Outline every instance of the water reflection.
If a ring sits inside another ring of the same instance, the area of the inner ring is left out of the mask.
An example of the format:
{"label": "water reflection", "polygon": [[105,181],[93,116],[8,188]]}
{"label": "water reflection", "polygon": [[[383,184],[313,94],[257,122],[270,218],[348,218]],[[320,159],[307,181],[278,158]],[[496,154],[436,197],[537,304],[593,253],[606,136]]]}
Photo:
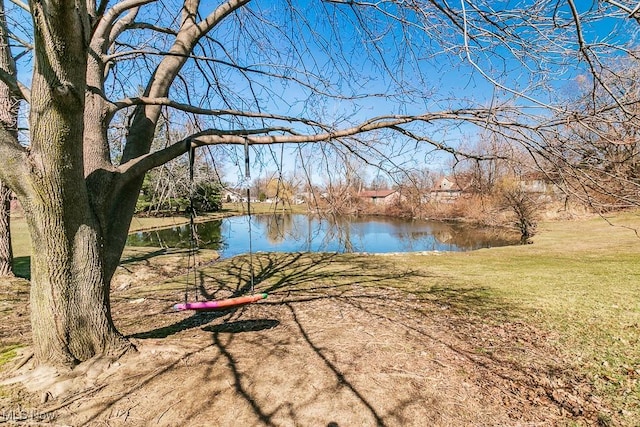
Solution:
{"label": "water reflection", "polygon": [[[190,248],[191,231],[189,225],[182,225],[174,227],[149,231],[142,231],[133,233],[128,236],[127,245],[132,246],[159,247],[164,248]],[[223,250],[225,246],[225,240],[222,236],[222,224],[223,220],[214,220],[205,223],[195,224],[194,229],[198,247],[219,250]]]}
{"label": "water reflection", "polygon": [[[424,221],[377,217],[344,217],[324,218],[301,214],[282,214],[278,215],[258,215],[251,218],[251,242],[253,251],[300,252],[364,252],[375,253],[429,251],[466,251],[489,247],[516,244],[520,241],[515,235],[498,234],[495,230],[470,226],[465,224],[434,221]],[[223,219],[196,225],[199,247],[218,250],[226,257],[249,252],[249,217],[243,216]],[[189,247],[189,227],[185,225],[168,229],[135,233],[129,236],[128,244],[134,246]]]}

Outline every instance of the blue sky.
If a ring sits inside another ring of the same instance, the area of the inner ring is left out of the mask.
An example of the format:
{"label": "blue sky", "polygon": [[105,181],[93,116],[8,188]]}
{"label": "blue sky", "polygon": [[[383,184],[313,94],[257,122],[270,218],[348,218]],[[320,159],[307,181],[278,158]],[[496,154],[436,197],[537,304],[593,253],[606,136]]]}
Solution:
{"label": "blue sky", "polygon": [[[462,48],[463,39],[459,29],[449,25],[439,34],[415,27],[403,28],[393,21],[380,16],[359,22],[347,7],[312,1],[296,2],[304,12],[304,19],[296,25],[285,19],[276,27],[266,33],[276,49],[291,49],[286,36],[295,37],[307,70],[329,80],[331,87],[344,95],[381,94],[399,94],[394,97],[375,96],[351,100],[315,97],[306,89],[292,84],[269,86],[278,96],[260,104],[261,109],[296,116],[309,116],[342,125],[385,114],[415,114],[461,107],[488,107],[494,99],[532,108],[537,106],[533,99],[543,104],[576,92],[576,79],[587,74],[586,62],[578,60],[575,27],[566,1],[559,2],[555,22],[548,21],[544,32],[552,36],[549,46],[542,46],[531,37],[541,37],[529,26],[512,33],[523,38],[519,51],[480,34],[481,45],[472,45],[469,58]],[[635,37],[636,25],[623,17],[603,17],[596,14],[593,20],[585,15],[581,17],[586,42],[594,45],[594,51],[604,51],[610,45],[624,45]],[[428,136],[454,146],[462,142],[469,144],[478,138],[482,130],[472,126],[457,123],[444,126],[433,126]],[[451,165],[448,156],[431,154],[431,146],[422,148],[397,160],[410,162],[411,167],[427,167],[435,171],[445,171]],[[257,173],[270,172],[279,167],[290,173],[300,166],[295,148],[286,148],[282,167],[275,162],[254,163]],[[288,12],[287,3],[273,0],[257,1],[250,4],[268,19],[285,17]],[[509,10],[517,4],[524,10],[544,2],[493,1],[488,3],[497,9]],[[529,99],[495,87],[486,77],[495,79],[514,91],[525,91]],[[417,14],[409,12],[403,17],[414,25],[419,23]],[[592,2],[577,2],[580,13],[586,13]],[[468,61],[470,57],[487,75],[483,76]],[[377,172],[368,167],[367,179],[372,179]],[[400,96],[402,90],[415,91],[411,96]],[[343,72],[348,65],[353,76],[346,76]],[[479,31],[470,29],[470,34],[478,38]],[[367,41],[367,37],[375,37],[375,44]],[[443,18],[431,18],[429,25]],[[266,153],[262,158],[268,160],[273,156]],[[533,84],[545,87],[529,89]],[[540,54],[539,47],[549,48]],[[398,11],[393,6],[386,11]],[[281,149],[274,147],[275,152],[279,154]],[[278,40],[280,30],[284,38]],[[556,48],[551,43],[563,44]],[[547,73],[542,80],[542,70]],[[315,160],[307,159],[307,165]]]}
{"label": "blue sky", "polygon": [[[190,98],[202,106],[265,111],[297,117],[305,116],[342,126],[374,116],[390,114],[412,114],[466,106],[485,107],[491,104],[493,97],[519,105],[533,105],[532,101],[497,89],[467,61],[470,57],[490,77],[517,91],[536,83],[544,83],[553,91],[529,90],[528,95],[543,102],[574,90],[576,77],[585,73],[585,62],[578,62],[572,26],[547,27],[544,32],[551,35],[549,46],[532,45],[530,50],[525,42],[541,35],[526,26],[511,34],[523,37],[525,44],[512,51],[496,38],[483,33],[481,28],[468,27],[469,34],[477,38],[478,44],[471,43],[469,58],[463,47],[462,30],[449,23],[442,13],[432,10],[421,17],[416,11],[402,10],[390,3],[380,3],[387,13],[402,13],[407,26],[401,27],[397,21],[379,13],[374,16],[358,16],[348,6],[314,0],[294,1],[298,9],[294,12],[288,2],[277,0],[255,0],[248,5],[254,13],[244,11],[229,19],[211,34],[216,42],[196,54],[211,56],[262,72],[285,73],[289,79],[277,81],[262,74],[252,74],[252,85],[243,74],[219,62],[209,64],[211,71],[218,74],[204,79],[197,76],[194,66],[184,69],[194,92]],[[591,20],[584,16],[584,36],[591,43],[624,44],[635,39],[638,25],[623,17]],[[479,131],[470,125],[433,126],[429,135],[434,139],[454,145],[477,137]],[[430,146],[399,159],[439,171],[449,165],[445,156],[429,156]],[[123,65],[117,70],[128,93],[116,93],[115,97],[135,94],[139,85],[144,84],[145,75],[137,76],[136,64]],[[534,11],[544,1],[487,1],[482,9]],[[149,5],[140,18],[158,24],[168,24],[179,14],[166,13],[177,1],[166,1],[167,9]],[[279,168],[280,147],[273,147],[276,156],[267,153],[254,163],[254,176]],[[282,168],[289,173],[299,166],[294,149],[286,148]],[[257,122],[209,120],[209,124],[222,128],[235,126],[260,127]],[[558,23],[571,18],[567,1],[560,1],[556,10]],[[21,58],[21,81],[29,83],[30,54]],[[162,49],[159,39],[144,33],[136,42]],[[573,56],[554,52],[553,42],[562,38],[563,47],[573,48]],[[318,87],[321,92],[333,92],[334,97],[315,95],[296,79]],[[242,170],[231,163],[226,168],[230,180],[237,179]],[[460,14],[462,4],[472,18],[471,2],[450,2]],[[178,84],[171,96],[180,101],[188,99]],[[576,5],[585,13],[594,3],[577,0]],[[538,66],[551,72],[543,82],[536,73]],[[207,13],[217,2],[202,1],[202,14]],[[534,56],[541,46],[550,49],[544,55]],[[20,37],[29,38],[25,28],[17,28]],[[12,5],[9,14],[22,13]],[[221,84],[223,96],[214,83]],[[552,13],[547,9],[540,13]]]}
{"label": "blue sky", "polygon": [[[286,114],[298,115],[321,114],[323,119],[345,125],[349,122],[361,121],[370,117],[389,114],[418,114],[427,111],[444,109],[465,104],[465,98],[475,97],[475,102],[488,103],[493,93],[493,87],[473,71],[472,67],[455,57],[438,53],[444,48],[434,45],[421,47],[422,39],[410,51],[419,61],[402,61],[397,51],[406,36],[416,39],[419,35],[415,29],[405,34],[394,22],[384,21],[366,30],[377,37],[377,50],[370,45],[356,43],[356,38],[363,36],[361,29],[350,26],[353,15],[342,16],[339,33],[321,13],[326,11],[303,6],[309,26],[314,26],[315,34],[300,34],[300,39],[306,42],[305,49],[313,72],[322,72],[322,66],[330,62],[332,54],[338,54],[338,68],[348,62],[357,74],[352,81],[347,81],[332,68],[335,75],[328,76],[337,88],[343,89],[345,95],[378,94],[399,94],[403,90],[424,91],[410,97],[395,97],[373,96],[357,100],[326,99],[308,103],[309,92],[303,88],[291,86],[286,87],[287,102],[273,102],[271,107]],[[459,128],[452,127],[433,135],[454,143],[461,137]],[[291,171],[296,167],[296,149],[286,149],[284,170]],[[261,8],[283,6],[282,2],[265,1],[256,3]],[[429,166],[434,169],[441,169],[447,166],[448,160],[435,161],[431,160]],[[426,158],[426,153],[412,155],[414,159]],[[398,73],[385,73],[384,64]],[[266,171],[272,171],[277,165],[264,165]],[[376,172],[370,170],[368,174],[371,178]],[[325,39],[335,44],[324,45]],[[414,167],[421,167],[419,160]],[[291,104],[290,99],[297,100]],[[432,88],[426,92],[427,86]]]}

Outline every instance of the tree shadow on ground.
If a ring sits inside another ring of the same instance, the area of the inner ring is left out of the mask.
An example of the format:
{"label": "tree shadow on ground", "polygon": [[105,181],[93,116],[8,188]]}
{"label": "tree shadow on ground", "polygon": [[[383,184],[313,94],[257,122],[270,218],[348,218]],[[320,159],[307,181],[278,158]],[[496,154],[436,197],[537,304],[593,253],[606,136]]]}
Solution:
{"label": "tree shadow on ground", "polygon": [[[590,380],[575,370],[575,366],[565,365],[546,341],[546,332],[519,321],[514,314],[518,309],[497,298],[492,297],[487,287],[450,288],[445,286],[436,286],[424,292],[435,305],[421,304],[417,307],[407,307],[400,298],[387,298],[387,306],[383,308],[362,299],[351,299],[345,300],[358,310],[389,321],[398,322],[406,329],[444,346],[473,365],[481,377],[487,380],[487,384],[493,384],[493,391],[508,395],[510,399],[519,400],[522,406],[543,401],[557,407],[558,413],[566,413],[584,421],[597,418],[599,408],[591,401],[594,391]],[[440,320],[439,324],[450,332],[442,336],[450,336],[455,339],[444,339],[429,332],[419,321],[421,316]]]}
{"label": "tree shadow on ground", "polygon": [[[286,294],[285,302],[274,302],[288,307],[301,334],[309,346],[333,373],[339,383],[344,385],[368,408],[378,425],[384,425],[384,419],[348,381],[340,370],[326,355],[320,346],[316,346],[295,314],[294,304],[328,298],[347,302],[359,310],[390,321],[401,319],[406,312],[414,312],[402,326],[441,344],[473,365],[494,384],[494,392],[500,389],[499,383],[512,390],[510,398],[521,400],[522,404],[544,400],[557,407],[559,413],[568,413],[576,417],[593,417],[598,408],[590,403],[588,397],[593,392],[588,380],[576,372],[574,367],[566,365],[546,352],[553,351],[545,340],[545,333],[516,319],[526,317],[526,313],[497,295],[487,286],[448,286],[444,284],[426,285],[422,288],[406,292],[422,300],[417,309],[408,308],[401,297],[379,300],[366,293],[355,295],[347,292],[355,286],[375,285],[381,287],[390,282],[433,280],[442,281],[419,269],[398,270],[390,263],[378,259],[375,266],[365,258],[351,257],[347,263],[343,263],[344,255],[322,254],[307,258],[297,254],[286,256],[281,265],[282,256],[271,254],[259,258],[256,264],[260,267],[255,275],[255,283],[264,285],[263,289],[268,292]],[[420,316],[439,317],[456,339],[446,340],[428,333],[420,325]],[[228,272],[242,271],[242,259],[229,263]],[[239,281],[234,284],[241,292],[246,285]],[[529,396],[524,398],[517,394],[528,389]],[[392,306],[393,316],[388,313],[388,304]]]}
{"label": "tree shadow on ground", "polygon": [[[538,331],[513,323],[502,323],[502,314],[515,309],[482,286],[460,288],[431,284],[447,280],[429,274],[426,268],[397,269],[392,262],[383,258],[370,259],[330,254],[260,254],[254,261],[254,286],[261,292],[267,291],[276,297],[260,303],[251,313],[260,313],[257,319],[246,319],[244,309],[194,314],[170,325],[131,335],[136,338],[165,338],[182,331],[197,328],[210,334],[210,340],[202,345],[203,336],[196,337],[199,349],[187,352],[169,365],[143,375],[138,384],[107,399],[103,414],[116,407],[119,401],[135,398],[145,384],[166,382],[176,378],[171,371],[191,364],[189,357],[206,353],[204,372],[197,371],[203,385],[226,368],[229,386],[233,387],[234,394],[254,416],[260,425],[273,426],[280,425],[281,417],[287,416],[294,422],[302,421],[301,412],[305,407],[291,405],[288,396],[279,396],[276,403],[255,389],[255,383],[262,380],[259,368],[247,369],[248,351],[262,349],[261,356],[277,355],[294,342],[289,352],[297,356],[299,351],[320,367],[324,382],[304,404],[310,405],[317,400],[342,393],[378,426],[403,424],[402,417],[414,396],[394,399],[393,407],[385,407],[373,397],[373,391],[358,385],[356,373],[335,356],[343,350],[333,341],[326,342],[316,333],[327,325],[317,324],[320,319],[308,313],[313,306],[305,305],[326,301],[323,306],[343,312],[350,308],[358,319],[379,319],[386,324],[392,323],[408,336],[417,337],[411,344],[441,346],[464,362],[470,376],[481,381],[485,394],[508,395],[513,402],[505,411],[520,407],[525,412],[532,407],[524,396],[531,395],[547,408],[554,406],[579,416],[581,409],[574,406],[567,391],[557,392],[548,378],[570,378],[562,365],[522,334],[534,336]],[[203,270],[200,276],[203,295],[214,297],[245,292],[248,283],[246,259],[242,258],[216,264],[217,271]],[[205,411],[212,400],[202,399],[181,418],[187,426],[189,421],[197,422],[200,410]],[[397,290],[397,283],[416,282],[407,291]],[[283,371],[282,376],[309,378],[294,371]],[[338,426],[336,420],[324,420],[324,425]],[[530,350],[535,351],[524,359],[519,356]],[[421,291],[415,289],[416,284],[424,284]],[[456,360],[436,362],[457,364]],[[261,359],[249,366],[259,366]],[[367,322],[357,324],[366,328]],[[275,384],[273,393],[279,394]]]}
{"label": "tree shadow on ground", "polygon": [[[295,307],[304,303],[322,300],[340,300],[372,315],[382,316],[374,310],[376,306],[384,306],[390,302],[384,295],[368,291],[382,288],[405,281],[439,280],[419,268],[399,270],[392,262],[378,257],[374,262],[368,257],[331,254],[305,254],[299,253],[283,254],[267,253],[254,256],[251,265],[247,257],[238,257],[218,263],[214,268],[198,271],[198,291],[205,299],[215,299],[224,296],[236,296],[252,291],[252,287],[276,297],[259,303],[266,306],[271,305],[286,307],[292,316],[296,332],[325,368],[323,372],[333,378],[334,386],[345,391],[368,412],[377,426],[387,425],[395,413],[401,413],[404,406],[411,404],[410,400],[397,402],[397,407],[383,411],[368,399],[366,392],[359,389],[339,365],[332,360],[330,352],[314,339],[297,315]],[[260,405],[260,399],[251,392],[252,373],[243,372],[232,350],[233,334],[271,329],[279,325],[279,320],[263,319],[230,322],[231,318],[242,315],[240,309],[213,313],[197,313],[172,325],[133,335],[137,338],[164,338],[185,330],[200,327],[203,331],[212,333],[212,343],[218,350],[233,376],[233,384],[237,395],[243,399],[263,425],[275,425],[274,417],[279,408],[269,409]],[[462,310],[464,306],[495,308],[501,304],[482,289],[466,289],[459,296],[451,289],[431,286],[430,301],[444,306],[445,301],[454,302]],[[221,319],[223,323],[201,327],[206,324]],[[393,304],[402,303],[402,297],[397,297]],[[252,280],[250,268],[254,269]]]}
{"label": "tree shadow on ground", "polygon": [[329,290],[347,289],[354,286],[381,285],[391,280],[400,280],[407,278],[434,277],[419,269],[398,270],[392,262],[384,261],[379,257],[373,264],[369,256],[328,253],[262,253],[254,256],[252,260],[245,256],[239,256],[218,265],[200,272],[199,291],[205,298],[214,298],[220,293],[234,296],[253,291],[252,287],[260,292],[290,296],[298,294],[322,294]]}
{"label": "tree shadow on ground", "polygon": [[[205,327],[201,329],[212,333],[212,345],[219,350],[223,360],[233,375],[233,386],[238,396],[242,398],[251,409],[261,425],[270,426],[279,425],[274,419],[283,408],[276,405],[270,409],[260,404],[261,399],[251,392],[251,384],[255,381],[253,377],[256,373],[244,372],[233,350],[233,337],[223,339],[224,334],[234,334],[242,332],[270,329],[279,325],[280,321],[268,319],[261,319],[253,321],[240,321]],[[365,407],[375,421],[376,426],[382,427],[387,425],[384,420],[384,416],[367,398],[365,392],[359,390],[348,378],[338,365],[332,362],[326,353],[327,349],[314,342],[303,323],[297,317],[295,308],[291,304],[285,303],[293,317],[294,323],[305,343],[321,361],[333,378],[333,385],[329,388],[345,388],[361,404]],[[338,426],[337,422],[330,422],[326,425]],[[317,390],[318,394],[327,390]],[[298,335],[295,331],[291,331],[293,335]],[[295,413],[288,413],[295,418]]]}
{"label": "tree shadow on ground", "polygon": [[[330,358],[321,344],[314,342],[303,323],[297,318],[295,305],[318,300],[347,298],[351,299],[370,298],[364,294],[354,293],[353,288],[362,289],[372,285],[381,285],[390,280],[417,279],[425,274],[418,270],[399,271],[389,263],[384,268],[381,261],[375,262],[378,268],[370,269],[370,262],[356,256],[352,257],[330,253],[318,254],[278,254],[268,253],[255,256],[252,265],[254,270],[252,279],[247,257],[239,257],[217,264],[215,270],[206,269],[198,273],[198,291],[205,299],[214,299],[222,294],[236,296],[250,292],[252,287],[284,298],[286,302],[266,300],[263,305],[283,305],[289,309],[300,336],[322,363],[338,387],[347,390],[370,414],[378,427],[386,425],[383,414],[366,398],[366,393],[360,390]],[[196,313],[171,325],[132,335],[135,338],[164,338],[187,329],[198,328],[212,334],[212,343],[218,350],[233,376],[236,393],[245,401],[263,425],[276,425],[273,420],[274,412],[269,412],[259,404],[259,399],[251,393],[250,386],[251,380],[247,374],[243,373],[230,347],[234,340],[232,334],[261,331],[274,328],[280,324],[278,320],[268,319],[228,321],[238,309],[210,313]],[[202,326],[221,318],[225,318],[221,324]]]}
{"label": "tree shadow on ground", "polygon": [[[294,328],[290,330],[291,335],[301,339],[325,368],[323,374],[330,384],[317,391],[318,396],[328,390],[345,390],[355,404],[374,421],[372,425],[382,426],[402,424],[404,420],[401,415],[406,407],[416,403],[411,397],[399,399],[392,408],[382,408],[368,396],[369,391],[361,388],[350,378],[350,374],[336,361],[333,353],[339,349],[329,347],[317,338],[311,327],[313,320],[307,319],[307,324],[298,316],[298,308],[306,303],[326,299],[336,300],[351,306],[358,312],[365,313],[373,317],[395,322],[395,318],[390,317],[387,310],[397,310],[404,302],[402,294],[381,294],[363,289],[362,292],[334,295],[328,298],[311,295],[307,297],[273,304],[285,307],[290,314],[293,321]],[[279,425],[276,421],[279,412],[283,410],[282,406],[262,405],[260,396],[251,392],[256,373],[244,371],[236,355],[241,356],[233,346],[233,337],[223,340],[224,333],[237,333],[253,328],[251,320],[245,327],[242,321],[203,327],[203,331],[212,332],[212,343],[222,354],[222,359],[233,374],[233,386],[236,392],[252,410],[261,425],[272,426]],[[420,327],[420,318],[423,313],[417,313],[418,316],[407,315],[412,321],[400,322],[403,328],[428,338],[427,342],[436,342],[445,346],[454,353],[464,358],[477,367],[498,375],[503,379],[524,388],[539,386],[523,380],[522,375],[517,375],[515,380],[507,375],[515,369],[519,369],[519,374],[529,373],[523,366],[496,358],[489,361],[476,357],[472,350],[455,344],[438,336],[431,335]],[[261,319],[256,321],[256,329],[262,330],[262,322],[269,322]],[[294,417],[296,423],[295,411],[289,410],[289,416]],[[407,311],[414,311],[415,307],[407,307]],[[478,301],[475,297],[469,301]],[[435,306],[434,311],[441,310]],[[339,425],[333,422],[328,425]],[[271,321],[277,327],[276,321]]]}
{"label": "tree shadow on ground", "polygon": [[[347,293],[355,286],[383,285],[389,280],[417,279],[425,275],[418,269],[401,271],[393,267],[392,263],[376,262],[376,268],[371,268],[371,263],[357,256],[349,256],[332,253],[311,254],[307,253],[262,253],[254,256],[251,264],[247,257],[242,256],[220,262],[197,272],[196,300],[212,300],[230,298],[256,292],[265,293],[292,301],[307,301],[339,297],[343,293]],[[169,325],[143,332],[132,334],[132,338],[164,338],[185,330],[199,327],[221,317],[229,315],[242,307],[232,308],[213,312],[196,312],[189,317]],[[259,304],[281,304],[281,302],[272,302],[268,299]],[[251,277],[250,268],[254,269]]]}
{"label": "tree shadow on ground", "polygon": [[315,343],[303,324],[298,318],[295,309],[291,304],[287,304],[295,323],[299,330],[304,340],[322,362],[330,371],[335,378],[335,382],[341,386],[346,388],[367,410],[371,415],[375,421],[376,426],[381,427],[386,425],[383,415],[379,411],[373,404],[369,402],[363,391],[361,391],[349,380],[345,374],[336,363],[332,362],[326,352],[320,345]]}

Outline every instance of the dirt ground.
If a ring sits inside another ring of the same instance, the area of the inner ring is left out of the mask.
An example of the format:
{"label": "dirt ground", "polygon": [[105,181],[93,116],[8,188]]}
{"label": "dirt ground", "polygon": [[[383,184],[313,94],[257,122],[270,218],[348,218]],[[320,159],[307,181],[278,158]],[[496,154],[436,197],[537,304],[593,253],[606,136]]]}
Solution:
{"label": "dirt ground", "polygon": [[[149,290],[143,284],[181,271],[164,261],[125,264],[114,282],[113,315],[118,328],[130,337],[138,349],[117,359],[95,358],[66,373],[34,367],[27,347],[1,371],[0,422],[35,425],[144,426],[518,426],[597,425],[600,406],[587,381],[579,377],[553,348],[554,336],[524,323],[512,322],[492,324],[425,299],[378,284],[370,287],[361,283],[314,286],[312,273],[304,287],[285,286],[274,289],[265,301],[230,311],[198,314],[171,311],[171,305],[181,297],[175,284]],[[17,284],[2,295],[4,315],[0,331],[2,342],[23,341],[29,336],[28,314],[6,308],[26,301],[26,291]],[[205,288],[220,292],[220,284],[204,281]]]}

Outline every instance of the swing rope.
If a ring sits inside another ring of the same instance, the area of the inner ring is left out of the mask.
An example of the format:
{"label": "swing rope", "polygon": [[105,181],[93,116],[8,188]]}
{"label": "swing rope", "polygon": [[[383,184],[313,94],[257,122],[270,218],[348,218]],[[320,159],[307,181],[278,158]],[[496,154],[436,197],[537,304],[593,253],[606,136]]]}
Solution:
{"label": "swing rope", "polygon": [[250,285],[251,293],[254,294],[254,276],[253,259],[252,236],[252,229],[251,224],[252,220],[251,211],[250,176],[250,164],[249,149],[248,138],[244,137],[244,142],[245,166],[245,179],[247,182],[247,187],[246,191],[247,197],[247,208],[248,226],[249,248],[249,257],[250,279]]}
{"label": "swing rope", "polygon": [[[197,232],[195,222],[194,195],[195,191],[194,184],[194,171],[195,151],[195,147],[190,147],[188,152],[189,162],[189,232],[189,243],[187,267],[187,274],[186,278],[187,282],[185,288],[185,303],[187,303],[190,284],[193,283],[195,298],[198,302],[197,276],[196,253],[198,249]],[[193,272],[193,281],[191,281],[191,275]]]}
{"label": "swing rope", "polygon": [[[212,301],[198,301],[197,271],[195,255],[198,249],[197,234],[195,224],[194,193],[194,170],[195,150],[192,146],[189,151],[190,200],[190,204],[189,208],[190,212],[190,242],[188,266],[187,279],[187,285],[185,288],[185,302],[182,304],[174,304],[174,310],[179,311],[189,310],[196,311],[212,311],[233,308],[256,302],[267,297],[267,293],[263,293],[256,295],[254,292],[254,273],[251,222],[250,185],[247,186],[247,205],[249,224],[249,255],[250,283],[251,295]],[[249,146],[247,137],[245,139],[245,178],[248,180],[250,176]],[[188,302],[188,294],[190,273],[193,269],[193,282],[195,290],[195,302]]]}

